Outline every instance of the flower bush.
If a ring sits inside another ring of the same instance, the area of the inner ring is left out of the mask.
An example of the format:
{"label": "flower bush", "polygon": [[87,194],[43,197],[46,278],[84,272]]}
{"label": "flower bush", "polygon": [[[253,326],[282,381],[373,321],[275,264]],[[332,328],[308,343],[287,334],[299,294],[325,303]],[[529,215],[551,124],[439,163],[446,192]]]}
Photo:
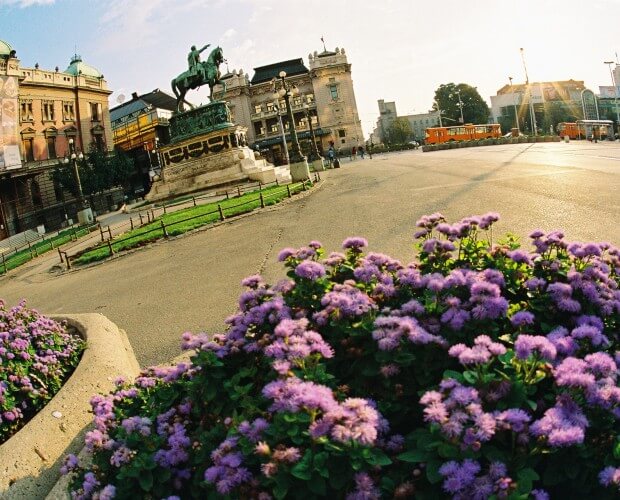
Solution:
{"label": "flower bush", "polygon": [[24,425],[53,397],[77,365],[84,347],[82,339],[78,336],[70,334],[63,325],[32,310],[25,307],[25,301],[20,302],[17,306],[7,309],[5,303],[0,299],[0,443],[4,442]]}
{"label": "flower bush", "polygon": [[73,472],[73,498],[286,498],[449,498],[462,499],[507,498],[616,498],[620,493],[620,388],[618,382],[620,311],[620,251],[609,244],[568,243],[561,232],[532,232],[533,251],[522,250],[512,235],[493,245],[491,233],[499,215],[492,213],[450,224],[438,213],[418,220],[419,255],[416,262],[406,266],[384,254],[363,252],[367,244],[363,237],[344,240],[344,252],[326,255],[319,241],[299,249],[284,249],[278,256],[287,268],[287,278],[271,287],[259,275],[244,279],[238,312],[226,320],[226,332],[213,335],[183,335],[183,348],[195,350],[191,362],[144,371],[132,385],[120,380],[114,394],[92,398],[95,428],[86,435],[86,445],[92,452],[92,464],[80,464],[74,456],[67,457],[64,472]]}

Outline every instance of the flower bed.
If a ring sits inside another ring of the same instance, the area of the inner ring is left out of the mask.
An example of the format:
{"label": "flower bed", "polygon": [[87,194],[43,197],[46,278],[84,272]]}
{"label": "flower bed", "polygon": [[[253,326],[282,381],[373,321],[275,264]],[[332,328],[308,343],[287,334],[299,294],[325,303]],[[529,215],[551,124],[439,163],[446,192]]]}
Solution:
{"label": "flower bed", "polygon": [[4,442],[22,427],[51,399],[78,364],[84,345],[80,336],[69,333],[64,325],[41,315],[35,310],[25,308],[25,301],[20,302],[17,306],[7,309],[4,302],[0,300],[0,444]]}
{"label": "flower bed", "polygon": [[361,238],[346,239],[343,253],[325,254],[320,242],[279,253],[289,278],[269,287],[258,275],[245,279],[238,312],[226,320],[227,332],[211,336],[183,334],[184,348],[197,350],[188,364],[146,370],[131,386],[120,380],[114,394],[92,398],[96,429],[86,435],[86,446],[92,453],[92,465],[80,464],[74,456],[67,457],[64,470],[74,472],[73,491],[76,498],[214,498],[224,494],[234,498],[515,498],[617,498],[620,486],[620,390],[618,383],[620,308],[620,251],[608,244],[566,243],[561,232],[532,232],[533,252],[523,251],[513,236],[492,245],[492,227],[498,216],[492,213],[448,225],[439,213],[418,220],[419,260],[406,266],[383,254],[363,253],[366,242]]}

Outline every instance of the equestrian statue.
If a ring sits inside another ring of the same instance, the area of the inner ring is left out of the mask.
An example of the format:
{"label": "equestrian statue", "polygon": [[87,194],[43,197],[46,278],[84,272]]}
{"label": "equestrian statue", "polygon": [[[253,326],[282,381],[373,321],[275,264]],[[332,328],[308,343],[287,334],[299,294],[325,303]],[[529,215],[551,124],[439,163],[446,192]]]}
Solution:
{"label": "equestrian statue", "polygon": [[211,45],[207,44],[199,50],[193,45],[188,55],[188,63],[189,69],[173,79],[171,83],[172,89],[177,99],[177,111],[181,112],[185,109],[183,103],[189,104],[190,108],[195,108],[192,104],[185,100],[185,96],[188,90],[197,88],[208,83],[210,90],[209,100],[213,102],[213,89],[216,84],[221,84],[226,92],[226,83],[220,80],[221,74],[219,70],[219,65],[224,61],[222,47],[217,47],[211,51],[206,61],[200,61],[200,53],[207,49]]}

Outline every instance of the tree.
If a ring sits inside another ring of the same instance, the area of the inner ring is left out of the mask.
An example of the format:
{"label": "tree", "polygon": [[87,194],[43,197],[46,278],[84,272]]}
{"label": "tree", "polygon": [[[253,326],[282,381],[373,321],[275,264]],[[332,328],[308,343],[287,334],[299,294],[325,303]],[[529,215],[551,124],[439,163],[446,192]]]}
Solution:
{"label": "tree", "polygon": [[407,118],[399,117],[394,120],[390,125],[388,129],[388,134],[389,142],[393,144],[404,144],[410,139],[412,135],[412,131],[410,123]]}
{"label": "tree", "polygon": [[[134,162],[121,149],[113,152],[104,152],[93,150],[84,158],[78,161],[78,168],[83,194],[87,196],[99,193],[125,183],[134,170]],[[76,198],[78,193],[73,172],[73,168],[71,164],[60,163],[51,173],[52,179],[66,189]]]}
{"label": "tree", "polygon": [[480,95],[475,87],[462,83],[458,84],[450,83],[446,84],[441,84],[435,92],[435,102],[432,108],[437,111],[437,103],[443,116],[449,120],[451,125],[461,123],[461,115],[458,91],[460,91],[460,101],[462,102],[464,122],[476,124],[487,123],[489,119],[489,108],[487,104]]}

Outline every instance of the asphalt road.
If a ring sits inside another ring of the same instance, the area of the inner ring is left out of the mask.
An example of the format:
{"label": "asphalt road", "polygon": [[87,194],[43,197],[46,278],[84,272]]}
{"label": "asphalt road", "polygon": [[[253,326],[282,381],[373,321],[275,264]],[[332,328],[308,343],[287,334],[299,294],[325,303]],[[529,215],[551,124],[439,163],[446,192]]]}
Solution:
{"label": "asphalt road", "polygon": [[441,211],[451,222],[468,215],[497,211],[502,216],[494,234],[513,232],[526,240],[531,229],[563,229],[570,240],[620,242],[620,143],[570,142],[492,146],[425,153],[414,151],[377,156],[370,160],[343,161],[341,169],[324,172],[322,184],[305,197],[203,231],[158,244],[87,269],[60,274],[51,272],[45,261],[35,261],[0,278],[0,296],[12,305],[25,296],[29,305],[47,314],[62,313],[100,312],[126,330],[141,366],[168,362],[180,353],[180,335],[185,331],[222,332],[225,318],[235,311],[241,278],[260,271],[272,283],[283,276],[283,268],[275,259],[281,247],[304,245],[314,239],[322,241],[328,251],[337,250],[347,236],[365,236],[372,251],[380,251],[407,262],[412,259],[414,223],[421,215]]}

